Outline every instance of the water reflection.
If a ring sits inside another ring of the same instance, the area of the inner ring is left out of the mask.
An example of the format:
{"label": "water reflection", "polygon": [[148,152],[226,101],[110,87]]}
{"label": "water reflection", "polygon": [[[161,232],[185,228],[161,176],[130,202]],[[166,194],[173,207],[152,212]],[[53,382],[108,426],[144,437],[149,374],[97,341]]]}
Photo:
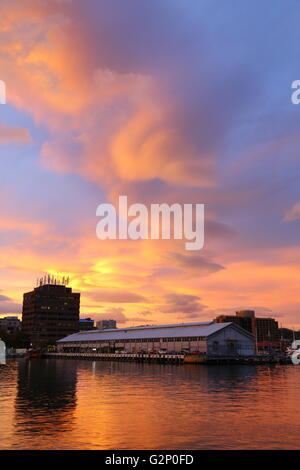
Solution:
{"label": "water reflection", "polygon": [[33,435],[38,434],[59,439],[59,435],[65,432],[69,432],[72,427],[73,417],[73,412],[76,406],[77,365],[72,363],[66,368],[63,361],[58,361],[31,359],[19,363],[17,382],[17,392],[15,402],[15,441],[12,446],[18,446],[19,440],[23,441],[25,446],[28,447],[44,445],[41,440],[39,443],[31,442]]}
{"label": "water reflection", "polygon": [[300,367],[292,366],[220,366],[174,365],[62,360],[42,360],[34,359],[29,361],[18,361],[7,367],[4,374],[0,369],[0,407],[2,432],[0,436],[0,448],[81,449],[183,449],[276,448],[298,448],[300,443],[300,419],[297,392],[300,382]]}

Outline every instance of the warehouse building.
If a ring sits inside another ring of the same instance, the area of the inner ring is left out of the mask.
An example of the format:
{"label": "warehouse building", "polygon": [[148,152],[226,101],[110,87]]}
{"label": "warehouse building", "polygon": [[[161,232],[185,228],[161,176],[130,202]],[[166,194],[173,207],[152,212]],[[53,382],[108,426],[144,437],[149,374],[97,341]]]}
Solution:
{"label": "warehouse building", "polygon": [[250,333],[234,323],[201,322],[197,323],[176,324],[121,328],[109,330],[98,330],[76,333],[61,339],[57,343],[57,352],[87,353],[85,352],[106,353],[124,352],[129,353],[190,353],[197,352],[209,355],[240,355],[245,356],[255,354],[255,337]]}

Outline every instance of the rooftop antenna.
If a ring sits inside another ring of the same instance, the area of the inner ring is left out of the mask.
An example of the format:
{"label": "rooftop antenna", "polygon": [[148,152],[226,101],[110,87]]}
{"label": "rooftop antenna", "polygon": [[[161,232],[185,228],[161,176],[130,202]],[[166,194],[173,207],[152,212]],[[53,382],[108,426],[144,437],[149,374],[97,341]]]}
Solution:
{"label": "rooftop antenna", "polygon": [[37,278],[36,281],[36,286],[44,286],[48,284],[53,285],[59,285],[66,286],[69,284],[70,280],[69,276],[57,276],[57,278],[54,274],[48,273],[47,273],[42,276]]}

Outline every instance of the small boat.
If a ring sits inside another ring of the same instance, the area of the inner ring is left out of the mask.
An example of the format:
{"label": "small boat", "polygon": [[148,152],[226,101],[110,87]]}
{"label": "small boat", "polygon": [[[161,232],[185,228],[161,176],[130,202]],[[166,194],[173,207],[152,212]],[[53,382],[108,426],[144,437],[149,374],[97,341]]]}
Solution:
{"label": "small boat", "polygon": [[206,355],[198,353],[190,353],[192,354],[188,354],[184,355],[184,363],[194,364],[197,363],[205,363],[207,360]]}
{"label": "small boat", "polygon": [[26,353],[25,357],[28,358],[40,358],[42,356],[42,352],[41,350],[37,350],[31,349],[33,350],[28,350]]}

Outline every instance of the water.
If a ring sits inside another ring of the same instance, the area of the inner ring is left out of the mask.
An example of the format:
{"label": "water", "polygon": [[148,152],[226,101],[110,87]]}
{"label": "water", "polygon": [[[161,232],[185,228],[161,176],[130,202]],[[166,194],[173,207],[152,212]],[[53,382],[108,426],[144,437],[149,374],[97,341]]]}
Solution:
{"label": "water", "polygon": [[300,409],[299,402],[300,366],[222,366],[172,365],[44,359],[21,359],[0,367],[0,449],[188,449],[296,449],[300,447]]}

